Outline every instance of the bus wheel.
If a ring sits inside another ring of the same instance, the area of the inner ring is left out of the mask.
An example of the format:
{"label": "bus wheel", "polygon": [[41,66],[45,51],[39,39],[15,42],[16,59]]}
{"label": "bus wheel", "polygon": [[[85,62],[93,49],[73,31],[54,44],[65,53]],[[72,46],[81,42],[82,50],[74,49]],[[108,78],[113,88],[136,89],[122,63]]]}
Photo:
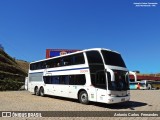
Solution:
{"label": "bus wheel", "polygon": [[85,91],[81,91],[79,95],[79,99],[80,103],[84,104],[88,104],[89,103],[88,96],[87,92]]}
{"label": "bus wheel", "polygon": [[45,96],[44,92],[44,88],[42,87],[41,87],[39,92],[40,96],[44,97]]}
{"label": "bus wheel", "polygon": [[35,94],[35,95],[39,96],[39,92],[38,87],[36,87],[34,92]]}
{"label": "bus wheel", "polygon": [[149,90],[153,89],[152,88],[151,84],[148,84],[148,88],[147,86],[148,90]]}

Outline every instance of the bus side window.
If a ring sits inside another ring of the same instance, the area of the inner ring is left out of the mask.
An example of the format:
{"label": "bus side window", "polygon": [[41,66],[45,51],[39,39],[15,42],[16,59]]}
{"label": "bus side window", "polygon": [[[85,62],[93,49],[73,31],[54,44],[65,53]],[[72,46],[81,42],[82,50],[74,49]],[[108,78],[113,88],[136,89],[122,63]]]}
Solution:
{"label": "bus side window", "polygon": [[69,75],[69,85],[85,85],[86,81],[85,75],[83,74],[81,75]]}
{"label": "bus side window", "polygon": [[65,84],[65,80],[64,76],[61,76],[60,79],[60,84]]}
{"label": "bus side window", "polygon": [[40,69],[45,69],[47,65],[46,66],[46,62],[40,62]]}
{"label": "bus side window", "polygon": [[54,60],[54,66],[56,67],[60,67],[61,62],[62,61],[58,58]]}
{"label": "bus side window", "polygon": [[36,69],[41,69],[41,65],[39,61],[37,64],[36,62]]}
{"label": "bus side window", "polygon": [[54,84],[59,84],[60,82],[60,77],[58,76],[54,76],[53,80],[54,78]]}
{"label": "bus side window", "polygon": [[80,64],[84,64],[85,62],[84,58],[83,53],[79,53],[81,54],[74,55],[73,58],[73,64],[76,65]]}
{"label": "bus side window", "polygon": [[69,75],[69,85],[75,85],[75,82],[74,75]]}
{"label": "bus side window", "polygon": [[81,75],[75,75],[75,84],[78,85],[85,85],[86,81],[85,75],[83,74]]}
{"label": "bus side window", "polygon": [[60,63],[57,63],[57,67],[61,66],[60,65]]}
{"label": "bus side window", "polygon": [[49,60],[47,61],[46,62],[46,68],[53,68],[54,66],[54,61],[53,60]]}
{"label": "bus side window", "polygon": [[61,61],[61,65],[64,66],[72,65],[72,56],[66,56],[68,57],[63,57],[63,59]]}
{"label": "bus side window", "polygon": [[30,63],[30,70],[36,70],[36,63],[32,63],[31,65]]}
{"label": "bus side window", "polygon": [[44,76],[43,79],[45,84],[51,84],[51,77],[49,76]]}
{"label": "bus side window", "polygon": [[69,83],[69,76],[65,75],[63,76],[61,76],[60,83],[61,84],[63,84],[68,85]]}

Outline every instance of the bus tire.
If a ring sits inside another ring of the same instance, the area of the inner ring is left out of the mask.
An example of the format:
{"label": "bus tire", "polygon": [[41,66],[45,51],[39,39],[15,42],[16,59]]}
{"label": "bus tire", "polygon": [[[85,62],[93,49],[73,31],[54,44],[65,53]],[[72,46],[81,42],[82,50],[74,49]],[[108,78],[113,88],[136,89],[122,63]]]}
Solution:
{"label": "bus tire", "polygon": [[35,87],[35,92],[34,90],[35,95],[39,96],[39,92],[38,87]]}
{"label": "bus tire", "polygon": [[147,90],[151,90],[152,88],[151,84],[148,84],[147,88],[149,89]]}
{"label": "bus tire", "polygon": [[44,92],[44,88],[42,87],[41,87],[39,92],[40,96],[44,97],[45,96]]}
{"label": "bus tire", "polygon": [[85,91],[81,91],[79,94],[79,102],[83,104],[88,104],[89,103],[88,96],[87,92]]}
{"label": "bus tire", "polygon": [[36,95],[36,91],[38,90],[36,90],[37,88],[36,86],[34,89],[34,95]]}

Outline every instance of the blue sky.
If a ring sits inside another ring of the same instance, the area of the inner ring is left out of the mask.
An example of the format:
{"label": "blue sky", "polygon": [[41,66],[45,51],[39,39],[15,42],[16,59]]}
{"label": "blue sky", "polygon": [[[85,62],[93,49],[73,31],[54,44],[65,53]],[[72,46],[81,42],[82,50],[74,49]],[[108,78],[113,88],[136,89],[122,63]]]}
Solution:
{"label": "blue sky", "polygon": [[[47,48],[56,49],[54,48],[71,49],[85,49],[97,47],[111,49],[117,51],[121,53],[129,70],[138,70],[142,73],[160,73],[160,4],[160,0],[0,0],[0,42],[4,47],[6,52],[13,57],[31,62],[37,60],[45,58],[45,51]],[[155,2],[159,4],[154,7],[135,7],[134,2]]]}

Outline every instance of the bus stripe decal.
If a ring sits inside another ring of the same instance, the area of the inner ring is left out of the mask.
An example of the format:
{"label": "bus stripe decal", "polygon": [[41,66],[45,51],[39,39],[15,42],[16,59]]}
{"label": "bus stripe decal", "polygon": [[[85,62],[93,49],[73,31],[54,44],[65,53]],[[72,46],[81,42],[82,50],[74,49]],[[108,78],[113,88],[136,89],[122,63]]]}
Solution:
{"label": "bus stripe decal", "polygon": [[[56,70],[52,70],[47,72],[55,72],[64,71],[77,70],[85,69],[89,69],[89,67],[84,67],[82,68],[76,68],[68,69]],[[29,74],[42,73],[44,72],[35,72],[33,73],[29,73]]]}
{"label": "bus stripe decal", "polygon": [[55,72],[62,71],[75,70],[88,69],[90,67],[85,67],[83,68],[75,68],[69,69],[59,70],[47,71],[50,72]]}

